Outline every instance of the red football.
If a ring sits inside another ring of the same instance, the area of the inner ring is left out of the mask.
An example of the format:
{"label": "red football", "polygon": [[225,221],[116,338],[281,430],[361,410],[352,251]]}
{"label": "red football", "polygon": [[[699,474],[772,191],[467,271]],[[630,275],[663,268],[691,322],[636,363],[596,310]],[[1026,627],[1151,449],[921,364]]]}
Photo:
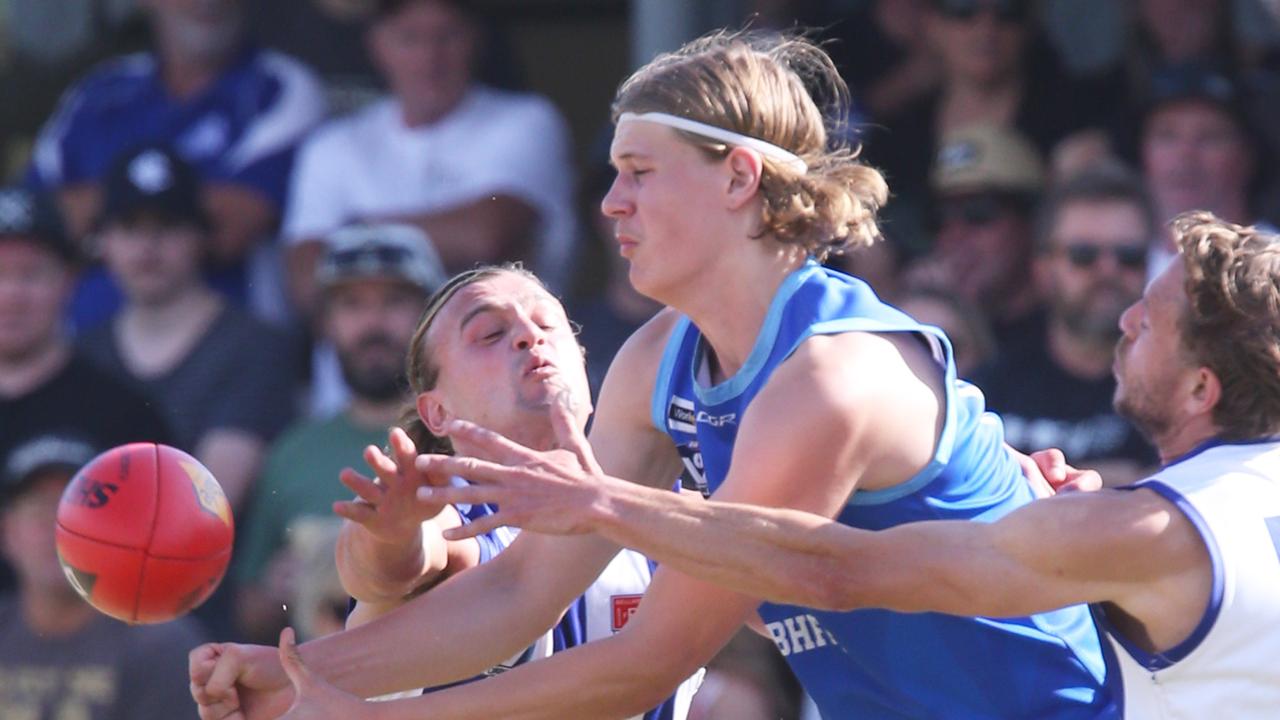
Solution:
{"label": "red football", "polygon": [[91,605],[106,614],[129,623],[160,623],[182,616],[205,601],[221,581],[230,559],[234,532],[230,506],[222,489],[207,468],[189,454],[168,446],[150,442],[118,446],[99,455],[76,474],[62,495],[57,513],[56,541],[59,558],[69,581]]}

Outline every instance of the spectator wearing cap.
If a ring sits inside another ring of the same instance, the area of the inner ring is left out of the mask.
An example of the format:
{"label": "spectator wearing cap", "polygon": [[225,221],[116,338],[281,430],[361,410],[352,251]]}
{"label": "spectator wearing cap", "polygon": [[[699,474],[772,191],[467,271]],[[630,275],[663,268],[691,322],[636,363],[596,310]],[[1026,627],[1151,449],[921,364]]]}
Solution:
{"label": "spectator wearing cap", "polygon": [[[271,239],[281,217],[294,153],[300,140],[326,116],[323,85],[309,68],[283,54],[257,47],[246,38],[245,0],[142,0],[137,3],[147,16],[154,44],[152,51],[112,59],[99,66],[68,90],[38,136],[27,176],[27,184],[56,194],[67,217],[72,238],[83,239],[102,209],[103,179],[115,158],[147,142],[165,142],[192,164],[202,181],[201,198],[210,216],[209,258],[220,271],[218,286],[265,313],[279,313],[285,305],[280,281],[271,283]],[[117,306],[122,300],[116,287],[95,285],[96,301]]]}
{"label": "spectator wearing cap", "polygon": [[[1228,75],[1206,66],[1191,65],[1168,68],[1155,74],[1139,120],[1139,150],[1143,172],[1155,203],[1157,220],[1163,223],[1188,210],[1207,210],[1228,221],[1244,225],[1259,224],[1250,195],[1260,168],[1259,155],[1265,155],[1266,146],[1252,128],[1246,101],[1238,84]],[[1157,254],[1149,271],[1157,274],[1174,252],[1170,241],[1156,245]]]}
{"label": "spectator wearing cap", "polygon": [[[78,266],[76,251],[63,233],[51,200],[18,186],[0,190],[0,464],[14,446],[45,432],[73,432],[95,438],[105,446],[145,440],[168,442],[172,439],[160,413],[139,394],[74,352],[64,328],[63,319]],[[7,569],[0,562],[0,591],[13,585]]]}
{"label": "spectator wearing cap", "polygon": [[81,336],[80,344],[90,358],[154,398],[174,429],[176,445],[198,457],[218,478],[234,507],[238,508],[259,468],[266,445],[288,422],[294,402],[294,366],[286,339],[273,329],[247,315],[210,288],[199,271],[210,247],[209,223],[199,201],[200,185],[193,169],[171,149],[155,144],[122,156],[105,179],[107,201],[97,223],[104,263],[125,294],[125,305],[109,321]]}
{"label": "spectator wearing cap", "polygon": [[1115,384],[1112,370],[1121,314],[1141,297],[1145,284],[1147,256],[1156,232],[1152,206],[1138,177],[1121,166],[1100,166],[1064,180],[1049,191],[1036,212],[1034,282],[1044,306],[1043,322],[1021,342],[1015,343],[972,378],[983,389],[988,408],[998,413],[1004,421],[1006,442],[1025,453],[1048,447],[1060,448],[1073,463],[1098,469],[1109,484],[1123,485],[1139,478],[1156,463],[1154,448],[1112,407]]}
{"label": "spectator wearing cap", "polygon": [[482,263],[524,259],[549,284],[562,289],[572,267],[576,230],[573,202],[572,154],[566,122],[548,100],[536,95],[496,90],[475,80],[478,25],[470,3],[453,0],[378,0],[367,38],[371,55],[391,94],[348,118],[337,119],[313,134],[300,151],[282,234],[288,244],[289,281],[296,307],[309,314],[315,309],[314,266],[323,249],[323,238],[341,226],[358,221],[394,221],[417,225],[431,237],[450,273]]}
{"label": "spectator wearing cap", "polygon": [[254,513],[242,529],[239,552],[233,573],[243,588],[239,612],[245,632],[264,641],[275,637],[287,618],[282,608],[294,594],[298,559],[288,550],[290,527],[301,518],[332,515],[332,502],[351,497],[338,478],[343,467],[363,467],[362,452],[368,445],[385,445],[389,426],[395,425],[406,401],[405,356],[428,295],[444,282],[443,268],[424,234],[413,225],[375,224],[346,227],[328,236],[317,273],[323,339],[334,349],[349,396],[346,406],[331,417],[301,421],[289,428],[271,448],[253,500]]}
{"label": "spectator wearing cap", "polygon": [[190,649],[205,640],[197,623],[187,617],[159,625],[132,627],[97,612],[82,600],[64,575],[55,550],[55,519],[58,502],[71,477],[100,449],[80,435],[55,433],[34,435],[10,451],[0,468],[0,548],[18,572],[18,593],[0,595],[0,717],[10,720],[48,718],[165,720],[182,715],[178,709],[190,705],[185,658]]}
{"label": "spectator wearing cap", "polygon": [[1034,325],[1038,302],[1031,276],[1031,214],[1044,182],[1044,167],[1034,145],[1013,130],[984,123],[954,131],[944,139],[930,177],[934,195],[935,236],[932,250],[908,267],[903,278],[906,290],[926,288],[951,293],[986,311],[996,340],[997,353],[1026,334]]}

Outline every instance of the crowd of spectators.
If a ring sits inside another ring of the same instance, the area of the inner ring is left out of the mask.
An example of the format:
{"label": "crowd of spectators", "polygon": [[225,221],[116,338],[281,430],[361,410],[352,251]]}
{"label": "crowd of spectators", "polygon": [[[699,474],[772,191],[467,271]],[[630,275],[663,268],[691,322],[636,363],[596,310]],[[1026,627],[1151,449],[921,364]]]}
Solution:
{"label": "crowd of spectators", "polygon": [[[82,0],[48,26],[52,2],[12,0],[2,5],[0,164],[9,174],[0,199],[0,544],[0,717],[43,718],[73,702],[76,717],[101,718],[145,684],[127,666],[139,652],[158,658],[203,636],[269,641],[290,620],[317,634],[340,627],[344,599],[323,561],[335,541],[329,503],[348,494],[336,477],[395,423],[404,404],[403,356],[423,301],[450,273],[481,263],[521,260],[565,297],[586,349],[593,391],[622,341],[658,308],[631,288],[599,203],[612,180],[600,136],[576,145],[561,108],[541,94],[511,89],[524,74],[487,3],[451,0]],[[743,19],[764,30],[806,26],[825,39],[852,91],[847,124],[833,130],[885,173],[891,189],[882,244],[831,262],[867,280],[882,296],[949,332],[960,374],[978,383],[1019,450],[1056,446],[1118,485],[1140,477],[1156,461],[1150,445],[1111,410],[1111,358],[1119,314],[1172,255],[1163,227],[1177,213],[1204,208],[1232,222],[1270,226],[1280,221],[1276,110],[1280,108],[1280,25],[1259,0],[758,0],[742,3]],[[228,582],[192,620],[126,641],[112,622],[74,609],[78,600],[57,588],[50,501],[88,452],[143,438],[177,445],[209,465],[236,507],[240,537]],[[696,717],[774,717],[795,711],[772,706],[796,692],[748,637],[695,710]],[[175,717],[161,695],[158,714],[128,717]]]}

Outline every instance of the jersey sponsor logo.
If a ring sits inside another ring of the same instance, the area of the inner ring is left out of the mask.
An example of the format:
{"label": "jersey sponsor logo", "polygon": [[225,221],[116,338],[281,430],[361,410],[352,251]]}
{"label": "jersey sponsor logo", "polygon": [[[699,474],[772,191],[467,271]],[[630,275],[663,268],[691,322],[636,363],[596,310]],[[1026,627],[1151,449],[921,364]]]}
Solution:
{"label": "jersey sponsor logo", "polygon": [[767,623],[765,627],[783,656],[806,652],[825,647],[838,645],[834,636],[822,626],[813,614],[800,614],[777,621]]}
{"label": "jersey sponsor logo", "polygon": [[681,459],[684,469],[680,478],[681,487],[686,490],[698,492],[705,498],[710,496],[709,486],[706,479],[703,458],[699,448],[699,444],[696,440],[688,443],[677,445],[677,451]]}
{"label": "jersey sponsor logo", "polygon": [[736,413],[731,413],[720,415],[711,415],[704,411],[698,411],[696,418],[696,423],[704,423],[717,428],[736,423]]}
{"label": "jersey sponsor logo", "polygon": [[611,597],[612,619],[612,631],[616,633],[624,627],[637,610],[643,596],[639,594],[632,594],[628,595],[615,595]]}
{"label": "jersey sponsor logo", "polygon": [[669,403],[667,417],[669,428],[673,430],[692,434],[696,434],[696,415],[694,403],[690,400],[673,395]]}

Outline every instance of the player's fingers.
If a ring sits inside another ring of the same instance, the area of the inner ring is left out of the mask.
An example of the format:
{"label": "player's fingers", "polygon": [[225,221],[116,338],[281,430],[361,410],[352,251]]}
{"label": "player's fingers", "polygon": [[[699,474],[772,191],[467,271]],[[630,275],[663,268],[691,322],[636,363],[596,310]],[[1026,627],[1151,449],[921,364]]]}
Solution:
{"label": "player's fingers", "polygon": [[216,664],[218,652],[216,644],[206,643],[191,650],[188,657],[189,665],[189,676],[193,683],[203,684],[207,682]]}
{"label": "player's fingers", "polygon": [[529,461],[533,454],[530,450],[514,442],[499,434],[463,420],[454,420],[447,424],[445,431],[457,451],[462,454],[508,465],[514,465]]}
{"label": "player's fingers", "polygon": [[297,693],[301,694],[304,689],[310,682],[311,678],[309,670],[306,666],[297,647],[294,631],[291,627],[286,627],[281,631],[279,643],[279,658],[284,670],[288,676]]}
{"label": "player's fingers", "polygon": [[431,454],[424,454],[416,457],[414,463],[415,470],[425,478],[427,485],[441,487],[450,486],[453,477],[441,466],[440,459],[450,456]]}
{"label": "player's fingers", "polygon": [[1092,492],[1102,489],[1103,481],[1099,473],[1094,470],[1079,470],[1071,469],[1068,473],[1068,480],[1058,487],[1058,492]]}
{"label": "player's fingers", "polygon": [[379,504],[385,491],[374,480],[365,476],[350,468],[344,468],[339,475],[340,482],[363,500],[374,505]]}
{"label": "player's fingers", "polygon": [[343,518],[362,525],[366,525],[376,520],[378,516],[376,509],[367,503],[359,501],[337,501],[332,504],[332,509],[335,514]]}
{"label": "player's fingers", "polygon": [[498,513],[481,517],[467,524],[453,527],[443,531],[442,536],[447,540],[455,541],[478,536],[492,531],[507,524],[502,515]]}
{"label": "player's fingers", "polygon": [[403,474],[414,468],[414,463],[417,453],[415,445],[402,428],[394,426],[389,433],[389,446],[397,467],[401,469]]}
{"label": "player's fingers", "polygon": [[503,485],[511,482],[520,475],[521,471],[517,468],[472,457],[448,456],[430,456],[432,465],[445,475],[461,477],[473,482],[484,484]]}
{"label": "player's fingers", "polygon": [[394,460],[384,453],[380,448],[371,445],[366,447],[363,455],[366,462],[374,472],[378,481],[385,489],[389,490],[397,486],[399,482],[398,469]]}
{"label": "player's fingers", "polygon": [[1032,453],[1033,458],[1049,482],[1055,486],[1067,480],[1065,458],[1061,450],[1056,448],[1050,448]]}
{"label": "player's fingers", "polygon": [[596,463],[579,421],[570,395],[566,392],[561,394],[553,404],[550,413],[550,419],[557,444],[560,448],[574,453],[584,467],[595,470]]}
{"label": "player's fingers", "polygon": [[475,486],[449,486],[445,487],[424,487],[418,489],[416,497],[419,501],[435,505],[486,504],[495,504],[501,502],[503,491],[498,488]]}

